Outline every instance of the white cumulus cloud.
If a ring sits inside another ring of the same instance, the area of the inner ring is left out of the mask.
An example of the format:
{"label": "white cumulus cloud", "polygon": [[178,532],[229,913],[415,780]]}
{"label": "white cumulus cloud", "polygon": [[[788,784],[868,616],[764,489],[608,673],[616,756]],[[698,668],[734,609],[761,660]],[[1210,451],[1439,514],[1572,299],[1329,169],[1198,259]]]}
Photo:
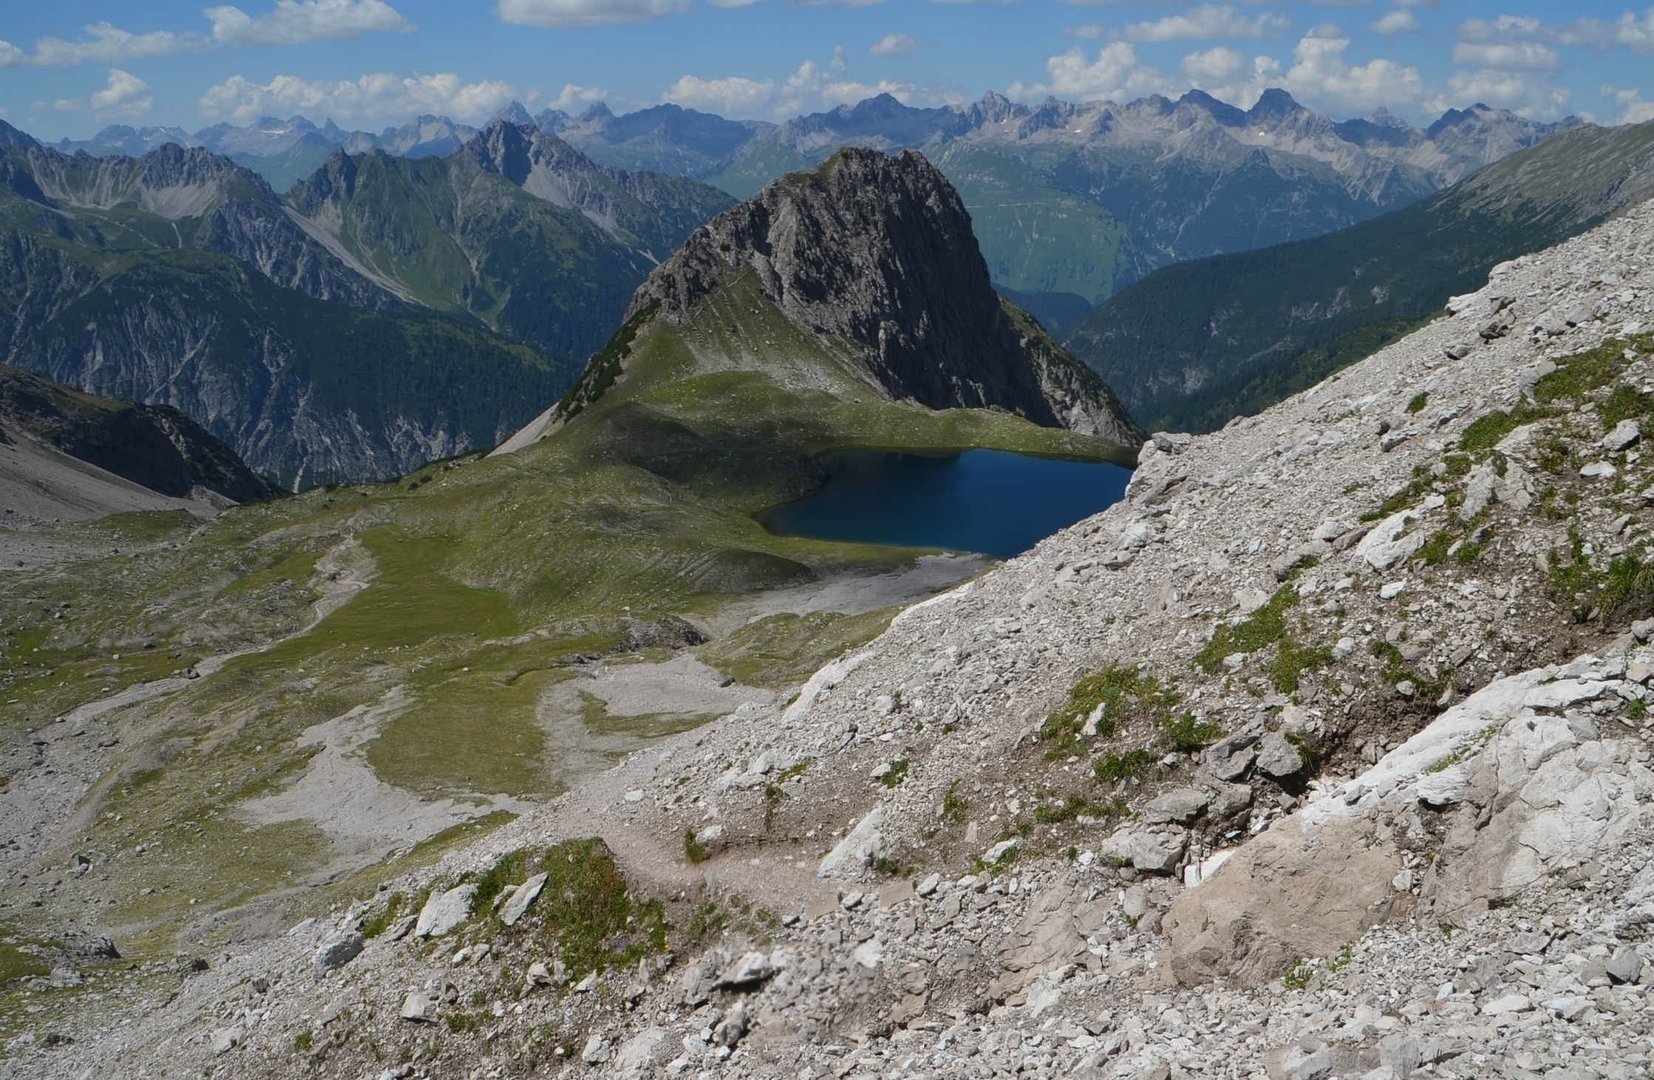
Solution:
{"label": "white cumulus cloud", "polygon": [[275,8],[266,14],[253,16],[233,4],[206,8],[203,13],[211,23],[211,36],[215,42],[228,45],[298,44],[312,41],[352,37],[371,31],[412,31],[414,25],[385,0],[277,0]]}
{"label": "white cumulus cloud", "polygon": [[1363,115],[1381,106],[1394,108],[1412,106],[1425,96],[1425,85],[1417,69],[1386,57],[1378,57],[1361,64],[1351,64],[1346,55],[1351,44],[1350,38],[1335,26],[1325,26],[1313,30],[1299,41],[1294,50],[1294,64],[1283,76],[1283,85],[1296,96],[1316,103],[1322,108],[1347,110]]}
{"label": "white cumulus cloud", "polygon": [[88,99],[60,98],[51,103],[51,109],[62,112],[75,112],[91,109],[102,119],[138,117],[150,110],[153,101],[149,85],[140,78],[122,69],[110,68],[107,74],[105,86],[91,94]]}
{"label": "white cumulus cloud", "polygon": [[1506,108],[1528,118],[1547,119],[1559,117],[1566,111],[1571,95],[1569,90],[1551,84],[1531,73],[1487,70],[1457,71],[1448,80],[1446,93],[1432,100],[1428,107],[1440,110],[1477,103]]}
{"label": "white cumulus cloud", "polygon": [[1202,52],[1188,54],[1181,61],[1180,68],[1193,85],[1205,89],[1235,78],[1248,69],[1247,58],[1237,50],[1224,46],[1219,46]]}
{"label": "white cumulus cloud", "polygon": [[1654,6],[1639,14],[1626,10],[1617,21],[1592,18],[1577,19],[1563,26],[1557,38],[1566,44],[1583,44],[1601,47],[1620,46],[1639,52],[1654,52]]}
{"label": "white cumulus cloud", "polygon": [[162,56],[202,47],[202,39],[195,35],[160,31],[135,34],[103,21],[85,27],[81,38],[74,40],[51,37],[39,39],[29,54],[12,47],[5,53],[15,57],[13,63],[47,66],[70,66],[88,62],[107,63]]}
{"label": "white cumulus cloud", "polygon": [[344,80],[310,80],[291,75],[278,75],[267,83],[258,83],[237,75],[207,89],[197,102],[204,116],[245,124],[261,116],[312,113],[358,122],[405,121],[410,115],[434,113],[461,120],[484,120],[514,100],[532,100],[536,95],[522,91],[500,80],[488,79],[467,83],[454,73],[406,76],[378,72]]}
{"label": "white cumulus cloud", "polygon": [[1518,72],[1555,71],[1559,66],[1558,54],[1553,48],[1535,42],[1484,43],[1476,42],[1462,42],[1455,44],[1452,61],[1463,66],[1495,71]]}
{"label": "white cumulus cloud", "polygon": [[803,113],[856,103],[879,94],[890,94],[903,103],[916,106],[960,101],[958,94],[895,80],[864,81],[852,77],[846,49],[839,45],[825,64],[807,58],[786,79],[755,79],[741,76],[707,77],[684,74],[662,93],[660,100],[732,116],[783,119]]}
{"label": "white cumulus cloud", "polygon": [[203,9],[210,26],[206,33],[167,30],[133,33],[104,20],[84,27],[79,38],[44,37],[36,41],[31,52],[9,42],[0,40],[0,67],[24,65],[51,66],[124,62],[219,47],[303,43],[320,40],[354,37],[369,31],[411,31],[414,25],[384,0],[277,0],[273,10],[255,16],[234,5],[220,5]]}
{"label": "white cumulus cloud", "polygon": [[91,95],[89,103],[93,109],[103,113],[123,115],[137,115],[148,111],[152,103],[149,85],[142,79],[122,69],[109,69],[105,87]]}
{"label": "white cumulus cloud", "polygon": [[888,33],[868,48],[869,55],[880,56],[901,56],[911,54],[919,47],[920,42],[912,36],[904,33]]}
{"label": "white cumulus cloud", "polygon": [[615,23],[645,21],[690,10],[690,0],[499,0],[495,11],[502,22],[541,27],[585,27]]}
{"label": "white cumulus cloud", "polygon": [[708,79],[693,75],[683,75],[660,96],[662,101],[728,116],[752,116],[768,114],[775,94],[774,80],[756,80],[735,76]]}
{"label": "white cumulus cloud", "polygon": [[1249,39],[1273,37],[1290,26],[1290,19],[1272,12],[1249,16],[1229,5],[1202,5],[1185,12],[1159,19],[1130,24],[1119,35],[1123,40],[1137,42],[1163,42],[1184,40]]}
{"label": "white cumulus cloud", "polygon": [[1412,11],[1405,8],[1397,8],[1388,12],[1373,23],[1372,27],[1377,33],[1386,34],[1415,33],[1421,31],[1421,24]]}
{"label": "white cumulus cloud", "polygon": [[1471,18],[1459,25],[1458,36],[1461,42],[1480,43],[1503,43],[1535,41],[1566,45],[1581,45],[1605,48],[1621,47],[1640,52],[1654,52],[1654,6],[1640,12],[1624,11],[1617,20],[1583,16],[1564,23],[1548,24],[1536,16],[1503,14],[1491,19]]}
{"label": "white cumulus cloud", "polygon": [[1155,69],[1141,64],[1132,43],[1120,41],[1103,46],[1094,59],[1078,48],[1049,58],[1046,63],[1048,83],[1029,86],[1018,82],[1009,89],[1010,96],[1024,100],[1042,97],[1048,94],[1085,100],[1102,99],[1124,101],[1152,94],[1173,91],[1173,84]]}
{"label": "white cumulus cloud", "polygon": [[1643,123],[1654,120],[1654,102],[1642,100],[1640,91],[1635,88],[1620,88],[1605,83],[1600,89],[1602,96],[1613,101],[1618,110],[1614,123],[1619,124],[1632,124]]}
{"label": "white cumulus cloud", "polygon": [[608,91],[602,88],[586,87],[567,82],[562,89],[548,104],[550,108],[566,112],[581,110],[608,97]]}
{"label": "white cumulus cloud", "polygon": [[1490,43],[1529,40],[1541,35],[1546,28],[1538,17],[1502,14],[1493,19],[1471,18],[1462,23],[1458,30],[1459,39],[1465,42]]}

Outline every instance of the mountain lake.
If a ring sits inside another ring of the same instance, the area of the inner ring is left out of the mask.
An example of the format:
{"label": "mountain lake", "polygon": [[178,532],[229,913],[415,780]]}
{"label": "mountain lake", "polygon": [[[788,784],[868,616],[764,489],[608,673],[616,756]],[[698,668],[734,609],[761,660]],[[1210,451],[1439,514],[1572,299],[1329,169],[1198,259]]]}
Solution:
{"label": "mountain lake", "polygon": [[763,512],[758,518],[765,527],[781,535],[980,553],[1003,558],[1023,553],[1044,538],[1121,500],[1132,472],[1114,463],[1043,458],[1001,451],[971,450],[959,453],[931,455],[904,452],[858,451],[826,455],[820,460],[829,477],[822,488],[806,498]]}

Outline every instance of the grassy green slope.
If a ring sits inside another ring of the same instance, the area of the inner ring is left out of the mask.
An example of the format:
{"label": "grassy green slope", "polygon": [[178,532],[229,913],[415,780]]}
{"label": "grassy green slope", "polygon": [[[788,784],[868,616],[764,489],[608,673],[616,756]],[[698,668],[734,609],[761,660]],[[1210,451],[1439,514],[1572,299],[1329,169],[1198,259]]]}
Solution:
{"label": "grassy green slope", "polygon": [[1205,431],[1301,390],[1386,343],[1437,310],[1450,295],[1479,288],[1492,265],[1576,235],[1622,207],[1647,197],[1654,182],[1654,125],[1615,129],[1583,128],[1564,133],[1503,161],[1438,196],[1378,219],[1313,240],[1178,265],[1156,273],[1106,302],[1069,331],[1065,345],[1097,370],[1146,426]]}
{"label": "grassy green slope", "polygon": [[[767,303],[750,275],[711,297],[688,326],[651,325],[615,354],[624,376],[560,430],[516,455],[433,464],[396,483],[310,491],[277,504],[239,508],[192,533],[173,522],[146,543],[124,540],[129,557],[9,575],[0,581],[0,693],[18,702],[0,734],[9,743],[73,705],[227,650],[297,631],[324,582],[317,559],[358,546],[376,567],[373,583],[311,630],[263,652],[246,655],[155,704],[124,736],[119,758],[94,797],[88,827],[112,874],[110,922],[128,943],[164,950],[185,923],[305,881],[303,872],[328,863],[328,841],[306,823],[257,824],[237,809],[291,782],[315,751],[298,740],[307,729],[358,707],[391,706],[363,758],[383,781],[425,795],[547,795],[570,775],[571,740],[600,720],[607,735],[658,731],[643,722],[578,715],[546,723],[542,693],[575,676],[575,657],[606,652],[618,663],[632,622],[712,613],[737,596],[855,568],[886,568],[912,559],[913,552],[771,535],[752,515],[819,482],[812,455],[854,445],[926,450],[983,446],[1089,458],[1126,456],[1113,445],[988,411],[936,411],[884,401],[829,344],[808,338]],[[754,630],[711,645],[706,657],[760,683],[779,683],[879,629],[880,617],[778,619],[778,637],[754,649]],[[141,843],[163,855],[131,856]]]}

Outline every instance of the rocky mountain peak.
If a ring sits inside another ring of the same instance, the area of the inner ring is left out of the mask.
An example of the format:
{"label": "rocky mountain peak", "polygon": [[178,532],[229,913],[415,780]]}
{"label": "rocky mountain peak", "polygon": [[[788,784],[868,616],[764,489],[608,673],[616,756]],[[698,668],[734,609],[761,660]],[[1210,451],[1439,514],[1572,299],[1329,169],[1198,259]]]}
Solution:
{"label": "rocky mountain peak", "polygon": [[35,139],[24,132],[0,119],[0,147],[21,147],[25,148],[38,145]]}
{"label": "rocky mountain peak", "polygon": [[[852,148],[840,150],[813,171],[786,176],[693,233],[682,249],[653,273],[633,298],[628,320],[658,305],[659,316],[677,325],[688,321],[706,296],[741,274],[754,273],[764,293],[791,321],[814,335],[851,346],[886,393],[933,407],[1004,407],[1042,423],[1060,424],[1132,444],[1139,436],[1107,390],[1025,318],[1029,331],[1002,307],[973,234],[970,217],[953,185],[916,150],[892,155]],[[1072,384],[1059,394],[1046,385],[1058,374]],[[1049,352],[1030,364],[1030,340]]]}
{"label": "rocky mountain peak", "polygon": [[483,168],[496,172],[520,186],[529,186],[529,180],[538,167],[553,168],[575,167],[594,170],[599,168],[579,151],[557,136],[539,130],[531,124],[517,124],[497,119],[465,144],[464,151]]}
{"label": "rocky mountain peak", "polygon": [[1247,113],[1248,117],[1254,121],[1279,121],[1306,111],[1292,96],[1288,91],[1278,88],[1269,88],[1264,91],[1257,101]]}
{"label": "rocky mountain peak", "polygon": [[585,124],[598,124],[614,119],[614,114],[605,101],[596,101],[578,116],[578,122]]}
{"label": "rocky mountain peak", "polygon": [[1185,93],[1175,104],[1180,108],[1192,108],[1201,110],[1218,122],[1226,126],[1237,127],[1244,126],[1247,122],[1247,113],[1214,97],[1203,91],[1196,89]]}
{"label": "rocky mountain peak", "polygon": [[1003,95],[990,90],[977,102],[967,108],[966,114],[973,127],[1000,123],[1019,113],[1019,107]]}
{"label": "rocky mountain peak", "polygon": [[533,125],[534,121],[532,116],[521,102],[514,100],[495,114],[495,119],[518,125]]}

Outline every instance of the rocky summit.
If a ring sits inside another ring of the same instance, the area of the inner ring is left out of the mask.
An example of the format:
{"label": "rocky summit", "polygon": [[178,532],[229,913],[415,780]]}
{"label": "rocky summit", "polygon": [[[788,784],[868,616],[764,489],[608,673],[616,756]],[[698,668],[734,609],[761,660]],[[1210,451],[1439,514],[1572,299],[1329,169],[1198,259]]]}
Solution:
{"label": "rocky summit", "polygon": [[[818,670],[786,703],[754,704],[637,754],[473,844],[456,843],[351,900],[120,971],[110,943],[76,932],[36,946],[38,1010],[8,1045],[8,1076],[629,1077],[1196,1077],[1631,1080],[1654,1070],[1654,716],[1654,591],[1649,548],[1654,473],[1654,211],[1641,205],[1551,250],[1503,263],[1419,330],[1311,389],[1210,436],[1154,435],[1123,502],[897,618],[880,637]],[[789,230],[811,227],[803,198],[697,234],[703,252],[655,282],[662,311],[677,312],[720,266],[717,236],[753,238],[741,258],[790,317],[827,319]],[[894,317],[888,374],[929,340]],[[873,342],[849,309],[832,319],[860,348]],[[908,169],[917,194],[922,170],[848,157],[838,167]],[[904,206],[948,208],[940,188]]]}
{"label": "rocky summit", "polygon": [[951,183],[920,154],[908,150],[894,156],[854,149],[839,151],[814,171],[790,175],[693,233],[678,253],[652,273],[633,298],[627,324],[654,318],[683,325],[700,312],[710,294],[749,274],[755,277],[763,297],[799,329],[843,354],[883,396],[936,408],[998,408],[1040,423],[1133,445],[1141,436],[1105,385],[1047,337],[1035,321],[996,296],[963,204]]}

